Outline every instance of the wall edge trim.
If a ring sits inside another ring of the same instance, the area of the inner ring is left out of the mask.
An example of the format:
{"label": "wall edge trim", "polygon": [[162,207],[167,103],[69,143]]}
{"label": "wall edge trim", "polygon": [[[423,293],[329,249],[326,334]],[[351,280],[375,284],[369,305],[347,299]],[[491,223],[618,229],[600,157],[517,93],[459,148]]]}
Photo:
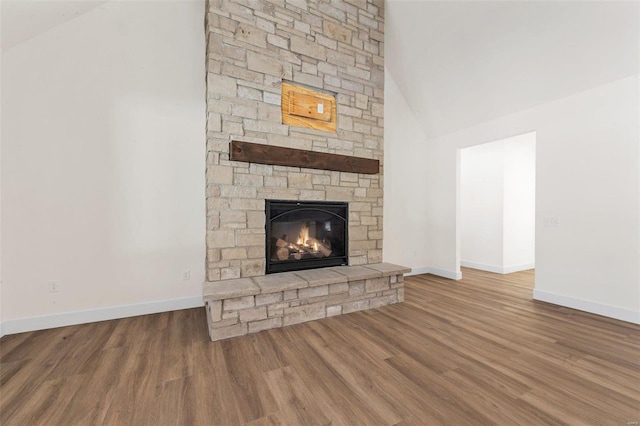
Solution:
{"label": "wall edge trim", "polygon": [[421,267],[413,267],[412,265],[410,273],[405,274],[405,276],[410,276],[424,274],[431,274],[450,279],[454,280],[458,280],[462,279],[462,273],[459,271],[454,271],[432,267],[425,266]]}
{"label": "wall edge trim", "polygon": [[558,294],[537,289],[533,289],[533,299],[537,301],[545,302],[602,316],[640,325],[640,312],[605,304]]}
{"label": "wall edge trim", "polygon": [[28,317],[2,321],[0,325],[0,337],[6,335],[68,326],[151,314],[199,307],[204,306],[203,297],[200,295],[181,298],[139,303],[76,311],[72,311],[40,316]]}
{"label": "wall edge trim", "polygon": [[535,263],[531,263],[518,265],[504,266],[492,265],[469,261],[461,260],[461,266],[484,271],[501,274],[507,274],[531,269],[535,268]]}

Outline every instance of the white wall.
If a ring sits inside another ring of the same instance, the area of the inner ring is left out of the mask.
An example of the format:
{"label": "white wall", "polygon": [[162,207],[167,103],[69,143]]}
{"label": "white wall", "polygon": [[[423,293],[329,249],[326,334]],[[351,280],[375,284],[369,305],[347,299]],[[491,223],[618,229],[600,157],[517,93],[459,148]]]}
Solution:
{"label": "white wall", "polygon": [[[459,236],[456,224],[458,210],[456,169],[459,149],[536,130],[536,280],[534,297],[563,305],[633,322],[640,322],[640,187],[639,78],[637,74],[571,96],[441,137],[427,140],[418,156],[425,159],[425,167],[413,177],[415,182],[427,182],[425,217],[427,226],[430,267],[454,277],[459,271]],[[553,225],[556,218],[559,226],[543,226],[543,222]],[[423,184],[410,186],[410,192]]]}
{"label": "white wall", "polygon": [[424,172],[425,160],[419,153],[423,150],[425,136],[390,74],[385,70],[385,84],[384,175],[384,219],[383,261],[411,267],[414,273],[429,272],[425,268],[429,263],[426,248],[429,240],[426,227],[425,217],[428,213],[425,195],[426,190],[424,182],[420,177]]}
{"label": "white wall", "polygon": [[501,141],[478,145],[461,150],[460,155],[460,215],[461,265],[473,267],[484,270],[497,271],[503,267],[504,247],[504,233],[503,229],[505,196],[504,191],[504,143]]}
{"label": "white wall", "polygon": [[534,268],[535,254],[535,133],[529,133],[460,150],[460,203],[461,265],[497,273],[507,273]]}
{"label": "white wall", "polygon": [[[203,1],[121,2],[111,1],[10,49],[2,53],[2,321],[7,333],[200,305],[204,268],[204,231],[205,95]],[[48,281],[58,280],[60,292],[49,293]],[[182,271],[190,269],[191,279],[183,282]]]}
{"label": "white wall", "polygon": [[535,149],[536,139],[535,133],[529,133],[505,140],[503,144],[504,154],[504,208],[503,273],[507,273],[534,268],[535,264],[535,161],[536,153]]}

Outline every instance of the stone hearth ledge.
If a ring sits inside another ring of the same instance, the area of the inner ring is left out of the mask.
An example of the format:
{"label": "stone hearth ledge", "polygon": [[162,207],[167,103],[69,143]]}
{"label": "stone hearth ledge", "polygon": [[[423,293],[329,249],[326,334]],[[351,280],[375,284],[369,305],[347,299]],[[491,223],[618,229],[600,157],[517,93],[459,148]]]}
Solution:
{"label": "stone hearth ledge", "polygon": [[203,293],[209,326],[210,337],[214,341],[260,331],[382,306],[389,304],[402,302],[404,298],[403,276],[412,269],[388,263],[379,263],[357,266],[342,266],[272,274],[263,276],[203,283]]}

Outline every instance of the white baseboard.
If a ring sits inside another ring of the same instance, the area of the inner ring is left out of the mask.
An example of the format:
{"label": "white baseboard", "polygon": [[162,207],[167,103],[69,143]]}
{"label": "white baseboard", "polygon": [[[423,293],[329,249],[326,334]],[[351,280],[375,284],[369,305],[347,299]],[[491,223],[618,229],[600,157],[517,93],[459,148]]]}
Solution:
{"label": "white baseboard", "polygon": [[457,280],[463,279],[461,272],[456,272],[454,271],[431,267],[411,267],[411,272],[404,275],[407,276],[425,274],[429,273],[435,275],[450,279]]}
{"label": "white baseboard", "polygon": [[582,311],[640,325],[640,312],[626,309],[604,304],[557,294],[541,290],[533,289],[533,299]]}
{"label": "white baseboard", "polygon": [[466,267],[481,270],[489,272],[501,274],[505,274],[532,269],[536,266],[534,263],[519,265],[515,265],[503,267],[501,266],[484,264],[475,262],[461,260],[460,265]]}
{"label": "white baseboard", "polygon": [[202,295],[182,298],[166,300],[86,310],[67,312],[42,316],[22,318],[4,321],[0,326],[0,337],[11,334],[87,323],[158,313],[204,306]]}
{"label": "white baseboard", "polygon": [[504,267],[502,274],[506,274],[523,271],[533,269],[535,268],[535,263],[530,263],[528,264],[516,265]]}

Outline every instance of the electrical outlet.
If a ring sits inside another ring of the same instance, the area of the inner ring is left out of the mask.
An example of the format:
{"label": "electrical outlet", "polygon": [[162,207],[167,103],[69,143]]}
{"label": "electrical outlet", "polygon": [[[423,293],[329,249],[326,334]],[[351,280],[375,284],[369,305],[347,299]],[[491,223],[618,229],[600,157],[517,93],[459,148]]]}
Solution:
{"label": "electrical outlet", "polygon": [[190,280],[190,271],[191,270],[187,269],[183,271],[182,275],[182,279],[186,281],[189,280]]}
{"label": "electrical outlet", "polygon": [[49,281],[49,291],[52,292],[56,292],[60,291],[60,285],[58,281]]}
{"label": "electrical outlet", "polygon": [[558,217],[552,216],[548,216],[550,217],[544,217],[543,220],[543,226],[546,227],[559,227],[560,225],[560,221]]}

